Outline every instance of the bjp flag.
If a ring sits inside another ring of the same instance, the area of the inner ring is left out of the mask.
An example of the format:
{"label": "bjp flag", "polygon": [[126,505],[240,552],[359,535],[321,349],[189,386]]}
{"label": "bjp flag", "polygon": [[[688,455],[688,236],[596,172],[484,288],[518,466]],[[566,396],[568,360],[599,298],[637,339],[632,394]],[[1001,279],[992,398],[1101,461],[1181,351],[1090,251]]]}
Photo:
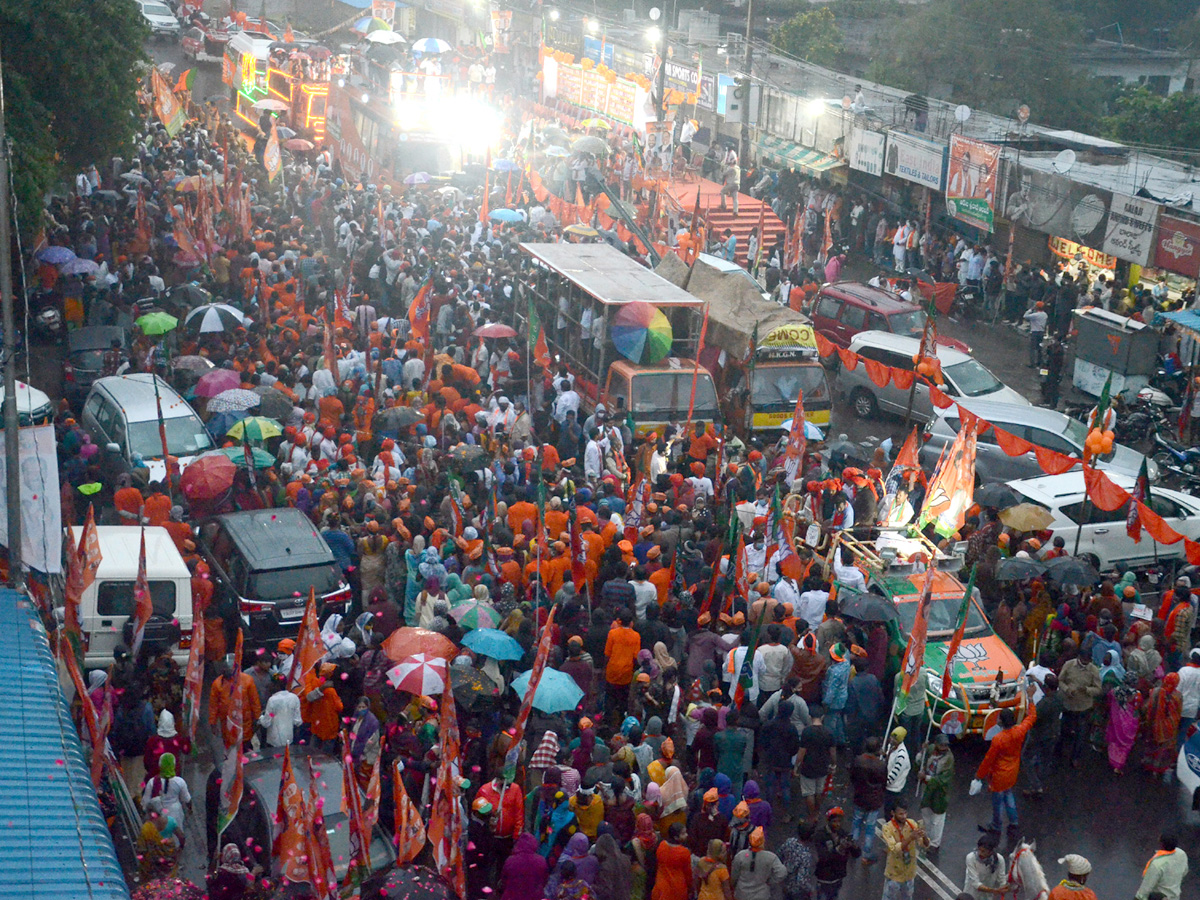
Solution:
{"label": "bjp flag", "polygon": [[410,862],[420,854],[426,842],[426,834],[425,825],[416,807],[409,796],[403,782],[401,761],[397,759],[394,764],[393,780],[394,832],[397,845],[397,864],[401,865]]}

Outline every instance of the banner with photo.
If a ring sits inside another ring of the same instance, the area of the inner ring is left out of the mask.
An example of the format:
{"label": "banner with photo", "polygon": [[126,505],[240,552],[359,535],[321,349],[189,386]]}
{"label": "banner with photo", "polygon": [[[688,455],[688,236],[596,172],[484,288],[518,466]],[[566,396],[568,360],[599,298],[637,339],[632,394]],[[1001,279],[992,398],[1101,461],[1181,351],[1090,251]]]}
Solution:
{"label": "banner with photo", "polygon": [[395,0],[372,0],[372,16],[386,21],[389,25],[394,27],[395,19],[396,4]]}
{"label": "banner with photo", "polygon": [[949,215],[977,228],[989,232],[994,231],[994,220],[1000,147],[953,133],[951,137],[946,200]]}
{"label": "banner with photo", "polygon": [[1009,171],[1004,215],[1010,222],[1044,234],[1056,236],[1093,248],[1100,248],[1104,242],[1106,217],[1112,201],[1111,193],[1095,187],[1075,183],[1057,174],[1020,166]]}
{"label": "banner with photo", "polygon": [[[54,426],[22,427],[19,431],[19,454],[22,558],[24,565],[47,574],[62,573],[62,529],[59,480]],[[8,547],[8,525],[6,509],[6,458],[0,453],[0,545]]]}
{"label": "banner with photo", "polygon": [[1117,257],[1143,266],[1149,263],[1153,254],[1155,233],[1160,205],[1147,199],[1118,194],[1113,194],[1104,241],[1102,249],[1107,253]]}
{"label": "banner with photo", "polygon": [[904,133],[892,131],[888,135],[883,170],[887,174],[922,185],[940,192],[944,187],[945,147],[938,143]]}
{"label": "banner with photo", "polygon": [[846,154],[850,168],[876,176],[881,176],[883,172],[886,139],[885,134],[862,128],[854,128],[848,140]]}
{"label": "banner with photo", "polygon": [[493,52],[502,53],[511,53],[511,46],[512,10],[497,9],[493,7],[491,11],[492,33],[493,41],[492,48]]}

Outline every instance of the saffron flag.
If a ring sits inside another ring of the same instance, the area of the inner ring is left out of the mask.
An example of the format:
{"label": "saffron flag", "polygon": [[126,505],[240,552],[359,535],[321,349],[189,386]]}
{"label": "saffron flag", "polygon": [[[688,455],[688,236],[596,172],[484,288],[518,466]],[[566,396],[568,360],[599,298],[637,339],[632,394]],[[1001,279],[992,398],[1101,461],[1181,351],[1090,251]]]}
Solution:
{"label": "saffron flag", "polygon": [[528,341],[533,361],[544,370],[550,366],[551,360],[543,326],[542,325],[531,297],[528,308],[528,318],[529,324]]}
{"label": "saffron flag", "polygon": [[134,623],[131,653],[132,658],[137,659],[142,644],[146,625],[153,614],[153,607],[147,575],[145,535],[144,526],[141,531],[137,574],[134,589]]}
{"label": "saffron flag", "polygon": [[362,799],[355,772],[355,763],[350,751],[349,731],[344,731],[342,753],[342,812],[346,815],[348,844],[347,872],[341,886],[358,889],[370,868],[369,846],[370,842],[370,832],[365,826],[362,809]]}
{"label": "saffron flag", "polygon": [[975,581],[977,564],[972,566],[970,576],[958,612],[956,628],[947,649],[945,666],[943,672],[941,690],[941,696],[943,700],[948,698],[952,689],[952,667],[965,633]]}
{"label": "saffron flag", "polygon": [[799,391],[793,415],[790,433],[784,451],[782,462],[782,466],[786,474],[786,483],[789,487],[795,480],[803,475],[803,460],[806,449],[805,420],[803,404],[803,392]]}
{"label": "saffron flag", "polygon": [[60,645],[60,654],[64,661],[81,706],[82,716],[92,750],[91,772],[94,785],[99,788],[105,754],[98,716],[84,682],[74,650],[69,646]]}
{"label": "saffron flag", "polygon": [[201,716],[203,684],[204,680],[206,646],[203,608],[194,608],[191,644],[186,668],[182,704],[184,734],[192,745],[194,753],[197,747],[196,736]]}
{"label": "saffron flag", "polygon": [[306,757],[309,775],[308,796],[305,806],[307,817],[305,831],[310,870],[312,877],[311,882],[318,900],[335,900],[338,896],[338,885],[324,819],[323,802],[319,789],[320,778],[314,769],[311,756]]}
{"label": "saffron flag", "polygon": [[76,651],[81,640],[80,619],[80,605],[83,594],[94,581],[102,559],[93,507],[90,503],[87,515],[77,547],[72,547],[72,541],[67,542],[68,568],[65,588],[64,611],[66,633],[76,642]]}
{"label": "saffron flag", "polygon": [[244,779],[242,746],[243,742],[243,693],[241,681],[240,663],[243,651],[243,633],[239,627],[235,645],[234,665],[231,680],[231,700],[224,729],[231,739],[227,740],[225,757],[221,769],[221,781],[217,832],[221,835],[237,815],[244,790]]}
{"label": "saffron flag", "polygon": [[746,692],[753,684],[753,669],[754,657],[760,640],[762,628],[767,612],[767,607],[765,603],[760,609],[759,614],[755,621],[749,646],[738,673],[738,679],[733,698],[734,705],[740,710],[745,699]]}
{"label": "saffron flag", "polygon": [[166,130],[169,136],[173,138],[183,126],[185,119],[185,115],[182,105],[156,67],[151,69],[151,85],[153,96],[153,106],[155,113]]}
{"label": "saffron flag", "polygon": [[438,873],[451,885],[461,900],[466,900],[466,885],[462,841],[464,830],[461,790],[460,739],[453,693],[448,691],[441,696],[443,701],[439,724],[439,744],[441,757],[437,770],[427,835],[433,846],[433,856]]}
{"label": "saffron flag", "polygon": [[878,524],[883,525],[900,519],[899,510],[893,510],[900,489],[903,488],[908,493],[916,480],[924,480],[924,473],[919,462],[917,444],[917,429],[915,425],[901,448],[888,474],[884,484],[884,500],[879,507],[881,513]]}
{"label": "saffron flag", "polygon": [[425,825],[415,805],[412,801],[404,785],[402,774],[403,763],[399,758],[394,761],[393,782],[394,830],[397,847],[397,865],[403,865],[413,860],[422,850],[426,842],[426,834]]}
{"label": "saffron flag", "polygon": [[309,863],[307,828],[307,818],[303,794],[294,777],[289,747],[285,747],[280,777],[280,784],[272,838],[272,856],[280,862],[280,878],[285,883],[312,883],[312,875]]}
{"label": "saffron flag", "polygon": [[534,663],[530,675],[526,691],[515,723],[511,741],[506,754],[504,773],[506,783],[512,783],[515,779],[517,761],[520,755],[520,750],[528,720],[532,711],[534,698],[547,662],[552,642],[552,636],[556,607],[552,607],[540,637]]}
{"label": "saffron flag", "polygon": [[310,594],[300,626],[297,642],[293,652],[292,663],[288,679],[288,689],[300,695],[305,676],[316,667],[327,652],[321,636],[316,607],[315,588],[310,586]]}
{"label": "saffron flag", "polygon": [[950,450],[931,481],[919,520],[919,527],[923,529],[931,521],[936,531],[944,537],[948,537],[958,531],[965,522],[966,514],[973,502],[975,466],[976,434],[977,424],[964,422]]}
{"label": "saffron flag", "polygon": [[408,311],[408,317],[411,327],[413,338],[428,347],[430,339],[430,323],[432,279],[428,277],[418,290]]}
{"label": "saffron flag", "polygon": [[895,715],[900,716],[907,707],[910,692],[917,681],[923,665],[928,627],[929,610],[932,603],[932,592],[935,567],[932,563],[927,567],[914,620],[902,660],[901,670],[902,676],[901,687],[895,698]]}
{"label": "saffron flag", "polygon": [[1152,509],[1150,502],[1150,490],[1146,457],[1143,456],[1141,466],[1132,491],[1126,523],[1127,534],[1134,541],[1140,543],[1142,536],[1142,520],[1140,508],[1140,504],[1145,504]]}

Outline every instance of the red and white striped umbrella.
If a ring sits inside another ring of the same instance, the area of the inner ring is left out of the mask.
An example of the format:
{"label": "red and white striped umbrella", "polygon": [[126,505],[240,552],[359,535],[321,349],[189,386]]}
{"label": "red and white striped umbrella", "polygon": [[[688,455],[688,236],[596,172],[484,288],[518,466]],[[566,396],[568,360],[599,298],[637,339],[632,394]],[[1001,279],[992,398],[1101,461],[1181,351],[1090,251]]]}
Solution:
{"label": "red and white striped umbrella", "polygon": [[395,689],[419,695],[429,696],[441,694],[445,689],[448,677],[448,662],[439,657],[423,653],[418,653],[405,659],[386,672],[388,680]]}

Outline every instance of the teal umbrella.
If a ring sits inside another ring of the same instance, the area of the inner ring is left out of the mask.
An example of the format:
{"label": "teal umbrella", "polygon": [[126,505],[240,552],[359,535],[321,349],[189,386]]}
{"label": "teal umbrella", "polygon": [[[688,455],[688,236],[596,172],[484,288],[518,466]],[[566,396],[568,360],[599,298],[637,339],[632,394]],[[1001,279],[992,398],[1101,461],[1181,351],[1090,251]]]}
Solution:
{"label": "teal umbrella", "polygon": [[[251,448],[253,462],[256,469],[263,469],[270,468],[275,462],[274,456],[260,448]],[[244,447],[221,448],[220,453],[239,466],[246,467],[245,451]]]}
{"label": "teal umbrella", "polygon": [[[570,675],[555,669],[544,668],[533,701],[534,708],[549,714],[574,710],[585,695]],[[528,688],[531,670],[517,676],[510,686],[520,696],[524,696]]]}

